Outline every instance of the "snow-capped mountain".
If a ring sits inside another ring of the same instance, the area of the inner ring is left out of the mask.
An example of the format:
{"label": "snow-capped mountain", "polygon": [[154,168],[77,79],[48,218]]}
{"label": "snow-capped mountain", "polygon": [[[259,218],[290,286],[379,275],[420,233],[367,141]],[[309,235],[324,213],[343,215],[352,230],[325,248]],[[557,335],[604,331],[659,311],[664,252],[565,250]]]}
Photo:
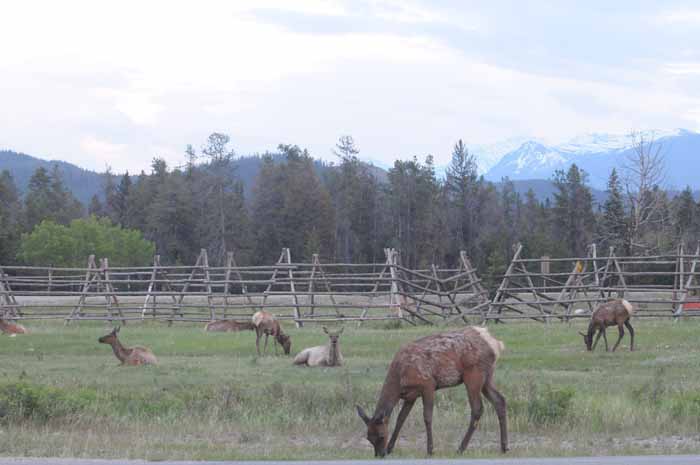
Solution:
{"label": "snow-capped mountain", "polygon": [[503,156],[517,149],[525,143],[534,139],[521,136],[516,136],[492,144],[468,145],[469,152],[476,156],[478,170],[480,174],[485,174],[503,158]]}
{"label": "snow-capped mountain", "polygon": [[[516,180],[533,179],[550,179],[556,170],[567,170],[573,162],[588,173],[590,185],[603,189],[612,168],[619,168],[626,157],[633,149],[634,137],[605,134],[588,134],[557,144],[548,145],[538,141],[530,140],[502,156],[499,161],[488,170],[485,176],[488,180],[498,181],[505,177]],[[645,140],[653,140],[662,147],[662,152],[665,156],[668,188],[683,188],[687,185],[700,188],[700,177],[695,174],[700,166],[700,133],[680,129],[671,131],[647,131],[641,133]]]}

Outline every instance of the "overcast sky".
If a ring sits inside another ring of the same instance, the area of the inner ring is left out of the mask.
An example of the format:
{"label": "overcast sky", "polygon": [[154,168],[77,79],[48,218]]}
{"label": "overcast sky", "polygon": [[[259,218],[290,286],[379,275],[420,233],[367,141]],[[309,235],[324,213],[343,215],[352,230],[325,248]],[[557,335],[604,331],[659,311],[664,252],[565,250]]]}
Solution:
{"label": "overcast sky", "polygon": [[333,159],[330,151],[340,134],[353,135],[365,159],[387,166],[396,158],[433,154],[438,164],[447,163],[453,143],[460,137],[470,144],[491,143],[514,136],[532,136],[556,142],[582,133],[678,128],[700,130],[700,1],[491,1],[487,2],[395,0],[357,1],[285,0],[160,2],[154,1],[15,1],[0,4],[0,147],[48,158],[63,159],[91,169],[137,172],[147,168],[156,154],[174,165],[182,164],[185,145],[200,147],[212,131],[228,133],[237,154],[261,153],[285,142],[307,147],[314,157]]}

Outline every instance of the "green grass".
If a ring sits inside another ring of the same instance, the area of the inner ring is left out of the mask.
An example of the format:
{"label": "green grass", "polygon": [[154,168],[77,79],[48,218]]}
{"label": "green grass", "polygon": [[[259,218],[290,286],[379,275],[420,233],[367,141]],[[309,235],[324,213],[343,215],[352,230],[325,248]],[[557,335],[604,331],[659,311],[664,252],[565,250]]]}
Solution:
{"label": "green grass", "polygon": [[[364,438],[364,426],[353,409],[357,402],[370,411],[374,407],[390,358],[403,343],[442,329],[429,327],[392,329],[347,327],[340,341],[346,365],[335,369],[294,367],[288,356],[255,357],[254,333],[205,333],[200,326],[128,325],[119,333],[125,345],[146,345],[154,351],[161,364],[150,367],[120,367],[109,347],[96,342],[106,329],[102,324],[84,323],[67,327],[55,322],[27,322],[32,334],[13,338],[0,336],[0,456],[47,456],[164,459],[268,459],[369,458],[372,450]],[[697,345],[700,322],[636,321],[638,351],[630,352],[627,336],[617,353],[587,353],[577,332],[586,324],[579,320],[572,325],[524,323],[491,326],[492,333],[507,344],[496,371],[496,383],[508,401],[511,456],[683,453],[700,452],[700,362]],[[467,425],[469,413],[463,386],[438,392],[434,423],[436,456],[452,457]],[[489,404],[466,457],[498,456],[497,420]],[[425,456],[425,437],[420,406],[408,419],[395,453],[400,457]],[[300,330],[287,328],[292,337],[292,352],[327,341],[320,328],[312,325]],[[611,346],[618,336],[610,331]]]}

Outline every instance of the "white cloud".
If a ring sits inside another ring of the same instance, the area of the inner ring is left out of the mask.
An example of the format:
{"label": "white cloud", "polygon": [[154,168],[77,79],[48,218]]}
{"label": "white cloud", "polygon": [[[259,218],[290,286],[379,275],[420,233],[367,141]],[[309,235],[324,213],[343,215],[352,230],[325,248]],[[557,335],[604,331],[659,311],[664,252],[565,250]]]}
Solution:
{"label": "white cloud", "polygon": [[666,11],[659,14],[658,18],[661,23],[672,24],[700,24],[700,10],[684,9],[679,9],[677,10]]}
{"label": "white cloud", "polygon": [[[153,156],[164,156],[172,166],[181,162],[185,144],[200,145],[211,131],[229,132],[238,153],[263,152],[283,141],[308,146],[316,156],[327,156],[339,134],[353,134],[363,151],[362,155],[387,164],[397,157],[434,153],[439,164],[446,162],[452,143],[461,136],[469,143],[491,142],[517,134],[559,138],[591,131],[625,132],[632,127],[678,127],[697,122],[698,95],[679,87],[699,71],[691,55],[679,62],[640,73],[617,73],[619,84],[588,78],[586,74],[570,79],[519,71],[487,62],[489,57],[477,59],[412,25],[452,25],[480,29],[484,19],[467,11],[460,14],[442,11],[424,2],[384,0],[371,3],[370,14],[407,27],[379,32],[317,34],[310,30],[296,31],[256,19],[256,9],[286,10],[305,15],[358,18],[351,2],[265,0],[240,2],[206,1],[193,5],[174,2],[18,2],[4,9],[0,45],[13,43],[0,52],[0,141],[7,147],[61,158],[101,170],[107,162],[117,171],[147,169]],[[28,23],[36,33],[26,34]]]}
{"label": "white cloud", "polygon": [[666,66],[665,71],[671,74],[676,75],[700,75],[700,63],[674,63]]}

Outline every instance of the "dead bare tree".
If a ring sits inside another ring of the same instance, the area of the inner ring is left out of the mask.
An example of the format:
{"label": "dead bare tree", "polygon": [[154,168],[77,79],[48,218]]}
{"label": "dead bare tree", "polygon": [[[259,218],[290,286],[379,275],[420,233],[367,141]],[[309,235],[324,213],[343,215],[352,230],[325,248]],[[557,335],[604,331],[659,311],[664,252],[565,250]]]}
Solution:
{"label": "dead bare tree", "polygon": [[655,244],[649,243],[644,237],[646,232],[663,222],[664,191],[661,187],[665,181],[665,159],[662,146],[652,133],[633,132],[630,136],[632,140],[632,149],[628,154],[623,162],[623,181],[629,209],[627,235],[625,242],[626,254],[633,255],[635,250],[649,252],[655,248]]}

